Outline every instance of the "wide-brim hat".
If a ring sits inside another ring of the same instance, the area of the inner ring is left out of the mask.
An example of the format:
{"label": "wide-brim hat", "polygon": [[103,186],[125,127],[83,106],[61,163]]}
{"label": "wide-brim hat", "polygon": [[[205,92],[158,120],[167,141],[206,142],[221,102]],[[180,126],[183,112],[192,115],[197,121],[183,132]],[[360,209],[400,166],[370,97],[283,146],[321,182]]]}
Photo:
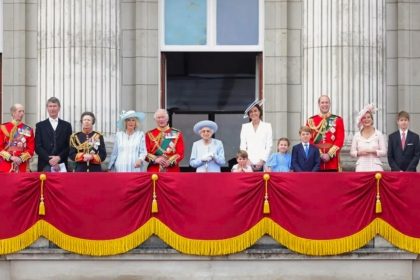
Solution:
{"label": "wide-brim hat", "polygon": [[367,112],[371,112],[369,113],[373,114],[378,110],[373,103],[366,105],[358,114],[356,119],[356,123],[359,130],[361,130],[363,127],[362,120],[364,116]]}
{"label": "wide-brim hat", "polygon": [[194,133],[198,135],[200,134],[200,131],[201,129],[206,127],[212,130],[214,134],[218,129],[218,125],[214,122],[209,120],[204,120],[195,124],[193,128]]}
{"label": "wide-brim hat", "polygon": [[257,105],[262,106],[264,102],[264,99],[257,99],[254,101],[245,109],[243,118],[249,118],[248,113],[251,109]]}
{"label": "wide-brim hat", "polygon": [[123,111],[121,112],[119,120],[117,121],[117,125],[119,129],[123,130],[125,129],[125,125],[124,123],[126,119],[132,118],[136,118],[140,121],[143,121],[145,118],[145,114],[142,112],[136,112],[133,110],[129,110],[131,111]]}

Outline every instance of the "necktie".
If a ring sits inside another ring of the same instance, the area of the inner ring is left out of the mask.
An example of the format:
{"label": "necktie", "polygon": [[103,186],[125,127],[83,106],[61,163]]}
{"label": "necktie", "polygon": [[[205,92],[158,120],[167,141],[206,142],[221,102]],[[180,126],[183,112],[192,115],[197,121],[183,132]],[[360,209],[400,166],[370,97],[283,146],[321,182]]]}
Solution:
{"label": "necktie", "polygon": [[402,132],[402,136],[401,141],[402,149],[403,151],[405,147],[406,137],[406,133],[404,132]]}
{"label": "necktie", "polygon": [[306,142],[304,145],[305,154],[306,158],[308,158],[308,154],[309,150],[308,145]]}

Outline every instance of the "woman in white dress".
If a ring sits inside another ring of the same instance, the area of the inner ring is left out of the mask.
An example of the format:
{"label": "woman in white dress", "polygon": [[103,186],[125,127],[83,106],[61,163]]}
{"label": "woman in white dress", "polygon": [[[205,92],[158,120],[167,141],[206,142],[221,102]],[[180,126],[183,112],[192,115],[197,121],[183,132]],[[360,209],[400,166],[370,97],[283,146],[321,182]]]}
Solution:
{"label": "woman in white dress", "polygon": [[384,171],[380,157],[385,156],[387,152],[385,139],[382,133],[373,126],[373,114],[375,110],[374,105],[370,104],[363,109],[359,114],[357,121],[359,132],[357,132],[353,138],[350,152],[351,156],[358,158],[357,159],[355,172],[375,171]]}
{"label": "woman in white dress", "polygon": [[120,172],[136,172],[145,171],[144,161],[147,154],[144,132],[140,130],[140,121],[143,121],[145,117],[144,113],[130,110],[126,112],[124,111],[121,113],[120,118],[117,124],[118,128],[123,131],[117,132],[115,138],[114,145],[108,168],[110,170]]}
{"label": "woman in white dress", "polygon": [[262,101],[256,99],[245,111],[244,118],[249,117],[250,122],[243,124],[240,135],[240,150],[243,150],[247,152],[253,171],[262,171],[265,163],[266,163],[270,154],[272,146],[272,128],[270,123],[262,121],[263,112],[261,107]]}
{"label": "woman in white dress", "polygon": [[196,168],[196,172],[221,172],[221,166],[225,165],[225,160],[223,144],[219,139],[212,138],[213,134],[217,131],[218,127],[216,123],[212,121],[208,120],[204,120],[195,124],[193,129],[195,133],[203,138],[193,143],[193,145],[190,160],[190,165],[194,168]]}

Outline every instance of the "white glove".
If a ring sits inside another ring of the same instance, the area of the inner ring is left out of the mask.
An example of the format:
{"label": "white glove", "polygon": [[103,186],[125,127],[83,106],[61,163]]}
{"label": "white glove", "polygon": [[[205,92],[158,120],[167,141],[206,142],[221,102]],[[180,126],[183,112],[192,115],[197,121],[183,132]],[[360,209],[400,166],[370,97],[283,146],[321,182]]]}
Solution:
{"label": "white glove", "polygon": [[211,161],[214,156],[214,155],[213,153],[209,153],[205,155],[201,158],[201,161],[206,162]]}

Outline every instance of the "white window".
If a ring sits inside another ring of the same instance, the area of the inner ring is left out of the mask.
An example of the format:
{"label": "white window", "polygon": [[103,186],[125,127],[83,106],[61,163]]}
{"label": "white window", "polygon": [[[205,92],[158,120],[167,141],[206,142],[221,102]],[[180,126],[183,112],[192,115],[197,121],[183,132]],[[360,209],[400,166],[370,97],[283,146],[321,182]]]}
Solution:
{"label": "white window", "polygon": [[263,0],[160,0],[161,6],[160,15],[161,23],[160,33],[161,51],[259,51],[263,51]]}

